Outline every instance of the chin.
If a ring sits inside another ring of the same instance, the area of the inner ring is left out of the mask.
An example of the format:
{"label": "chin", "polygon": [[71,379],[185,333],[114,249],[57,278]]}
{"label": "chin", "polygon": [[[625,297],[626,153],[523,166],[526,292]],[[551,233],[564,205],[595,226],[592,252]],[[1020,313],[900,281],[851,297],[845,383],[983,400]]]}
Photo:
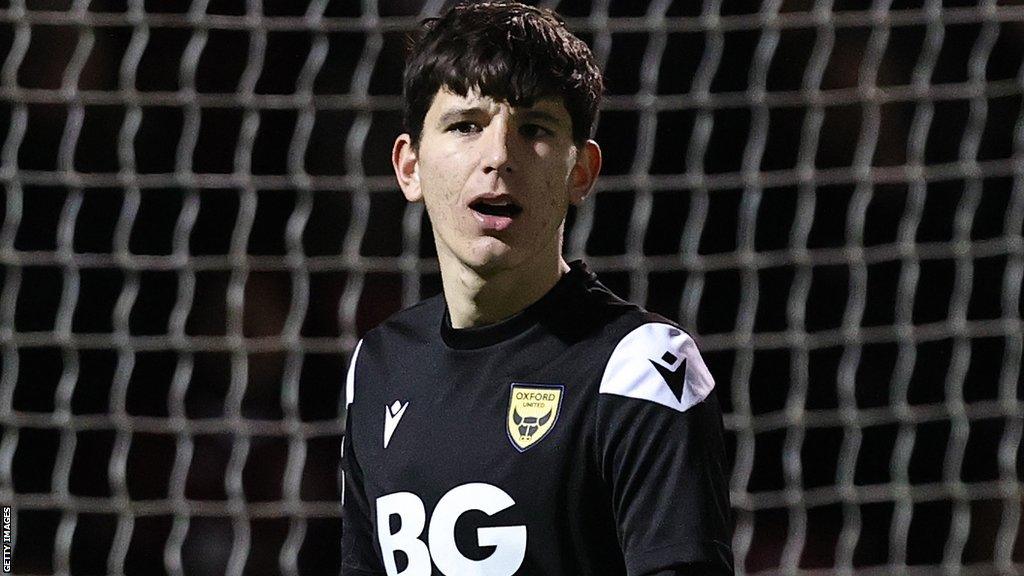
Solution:
{"label": "chin", "polygon": [[506,269],[515,264],[516,255],[511,246],[493,237],[485,237],[477,240],[467,249],[467,256],[463,261],[466,265],[478,273],[484,275]]}

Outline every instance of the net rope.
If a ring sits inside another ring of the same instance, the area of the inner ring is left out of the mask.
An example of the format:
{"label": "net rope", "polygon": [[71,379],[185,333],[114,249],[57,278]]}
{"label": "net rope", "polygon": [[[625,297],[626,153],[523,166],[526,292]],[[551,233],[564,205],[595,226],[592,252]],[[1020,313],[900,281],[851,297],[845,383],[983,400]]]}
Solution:
{"label": "net rope", "polygon": [[[331,493],[343,420],[343,370],[359,336],[387,311],[412,304],[437,289],[437,263],[422,205],[394,206],[396,183],[371,156],[397,132],[401,99],[394,89],[396,38],[442,7],[438,0],[417,3],[309,1],[298,10],[274,2],[195,0],[181,13],[159,12],[152,2],[14,1],[0,5],[0,35],[6,43],[0,97],[8,118],[0,165],[5,202],[0,249],[4,270],[0,304],[0,501],[15,507],[15,572],[24,574],[131,573],[337,573],[341,503]],[[987,0],[961,7],[937,0],[854,2],[765,0],[752,12],[722,0],[707,0],[697,9],[666,0],[637,3],[596,0],[541,4],[562,10],[571,28],[586,36],[614,88],[632,85],[621,69],[629,37],[644,39],[635,57],[635,88],[613,89],[604,101],[598,135],[610,136],[605,156],[625,155],[624,164],[602,176],[594,196],[571,215],[565,253],[582,258],[622,294],[678,321],[696,337],[718,380],[731,446],[738,574],[1016,574],[1024,571],[1022,507],[1024,210],[1023,5]],[[245,61],[232,91],[208,90],[204,68],[226,33],[244,34]],[[146,125],[159,109],[181,114],[167,169],[151,169],[139,141],[161,144]],[[98,269],[118,276],[107,329],[79,329],[79,318],[96,306],[93,275]],[[82,87],[112,29],[128,35],[114,56],[116,80],[108,87]],[[789,37],[811,33],[797,87],[773,86]],[[905,29],[922,35],[905,82],[892,82],[888,55]],[[666,68],[683,68],[688,56],[676,41],[699,36],[699,57],[686,90],[665,90]],[[176,88],[141,88],[154,47],[181,57],[162,73]],[[81,250],[82,236],[106,226],[94,210],[114,197],[109,249]],[[214,414],[194,407],[211,371],[227,375]],[[300,54],[289,90],[266,88],[282,53]],[[207,133],[220,111],[238,118],[234,139],[211,148]],[[353,62],[345,90],[321,87],[333,58]],[[877,241],[877,209],[901,197],[890,240]],[[120,112],[112,143],[95,139],[98,110]],[[139,330],[139,315],[159,315],[161,290],[173,291],[160,331]],[[821,291],[846,292],[831,324],[819,321]],[[342,230],[332,249],[309,248],[324,218]],[[153,222],[165,224],[167,248],[139,250],[140,240]],[[95,354],[113,354],[108,390],[95,391]],[[157,357],[170,352],[165,391],[146,380]],[[56,29],[70,43],[65,59],[41,46]],[[277,170],[263,169],[268,135],[284,151]],[[311,168],[311,158],[325,148],[336,154],[337,171]],[[879,349],[894,357],[884,382],[871,380]],[[854,135],[836,135],[835,114],[853,108]],[[779,141],[777,113],[796,109],[802,117]],[[850,82],[835,82],[836,60],[855,55]],[[956,66],[949,44],[966,53],[962,77],[935,79]],[[84,150],[106,147],[115,167],[97,168]],[[205,215],[223,197],[234,207],[231,222]],[[195,330],[204,314],[224,320],[222,334]],[[823,149],[851,148],[849,161],[822,162]],[[904,142],[894,137],[892,109],[904,106]],[[737,44],[753,33],[748,59],[735,71]],[[891,321],[875,322],[877,301],[892,298]],[[104,398],[105,410],[83,410],[77,405],[92,393]],[[762,239],[788,216],[782,246]],[[196,250],[216,233],[225,236],[224,250]],[[771,164],[780,147],[793,150],[792,166]],[[763,327],[773,307],[781,308],[785,326]],[[957,143],[947,155],[937,153],[936,133]],[[391,252],[367,245],[389,234],[395,238]],[[220,152],[231,160],[224,171],[206,163]],[[195,478],[207,465],[220,468],[198,488]],[[620,249],[600,249],[601,238],[619,235]],[[308,38],[308,46],[281,44],[288,33]],[[1013,73],[992,73],[996,60],[1015,63]],[[671,250],[653,250],[651,238],[668,236]],[[741,143],[722,161],[722,137]],[[830,437],[834,462],[814,451]],[[821,376],[827,354],[836,355],[831,375]],[[683,198],[677,220],[660,217]],[[170,217],[156,195],[175,198]],[[747,122],[721,136],[737,113]],[[779,269],[791,279],[776,296]],[[930,305],[931,293],[948,294],[948,301]],[[948,221],[948,239],[930,232]],[[324,125],[344,136],[325,141]],[[93,485],[77,479],[98,468]],[[948,361],[937,378],[926,370]],[[743,89],[721,88],[724,76]],[[154,409],[139,397],[160,396]],[[183,34],[175,46],[162,34]]]}

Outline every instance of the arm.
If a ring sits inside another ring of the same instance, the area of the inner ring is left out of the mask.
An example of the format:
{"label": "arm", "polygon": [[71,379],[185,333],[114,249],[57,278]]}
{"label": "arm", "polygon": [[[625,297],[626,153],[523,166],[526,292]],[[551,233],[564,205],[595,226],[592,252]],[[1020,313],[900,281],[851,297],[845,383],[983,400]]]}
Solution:
{"label": "arm", "polygon": [[651,323],[641,326],[622,339],[610,357],[601,384],[597,433],[602,473],[610,491],[619,537],[629,576],[709,574],[732,574],[731,519],[721,415],[713,390],[714,383],[692,339],[681,330],[668,324]]}
{"label": "arm", "polygon": [[343,442],[342,473],[342,574],[346,576],[383,576],[383,569],[371,569],[378,562],[373,547],[373,527],[370,517],[369,505],[363,489],[361,469],[352,452],[349,427],[346,425],[346,433]]}
{"label": "arm", "polygon": [[350,364],[346,381],[346,423],[342,446],[341,462],[342,466],[341,485],[342,511],[342,540],[341,544],[342,574],[346,576],[384,576],[384,571],[373,547],[373,525],[370,518],[370,507],[363,485],[363,473],[353,446],[353,428],[352,405],[355,394],[355,384],[356,364],[362,341],[355,348]]}

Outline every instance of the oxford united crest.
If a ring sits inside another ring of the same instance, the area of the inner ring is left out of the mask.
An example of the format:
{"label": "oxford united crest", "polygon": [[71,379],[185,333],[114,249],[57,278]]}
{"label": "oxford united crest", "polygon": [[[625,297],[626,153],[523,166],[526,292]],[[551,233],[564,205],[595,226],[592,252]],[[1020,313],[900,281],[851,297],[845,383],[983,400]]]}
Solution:
{"label": "oxford united crest", "polygon": [[512,383],[507,420],[507,431],[510,441],[517,450],[524,452],[546,436],[557,421],[563,392],[563,385],[554,385]]}

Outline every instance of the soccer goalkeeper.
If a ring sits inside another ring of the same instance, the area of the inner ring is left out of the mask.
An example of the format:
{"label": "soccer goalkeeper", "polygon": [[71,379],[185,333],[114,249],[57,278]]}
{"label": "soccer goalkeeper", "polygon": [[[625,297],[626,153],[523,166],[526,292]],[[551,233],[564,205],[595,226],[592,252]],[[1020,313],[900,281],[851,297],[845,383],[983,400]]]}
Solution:
{"label": "soccer goalkeeper", "polygon": [[616,575],[732,574],[731,523],[721,417],[711,377],[692,339],[674,323],[615,297],[580,261],[567,264],[560,253],[567,206],[583,202],[593,188],[601,166],[601,150],[590,137],[603,83],[590,51],[552,11],[511,3],[458,4],[438,19],[428,19],[411,47],[404,78],[406,132],[397,138],[391,155],[399,185],[409,202],[424,202],[433,228],[444,292],[399,313],[364,336],[355,349],[346,380],[347,420],[343,449],[343,574],[407,576]]}

